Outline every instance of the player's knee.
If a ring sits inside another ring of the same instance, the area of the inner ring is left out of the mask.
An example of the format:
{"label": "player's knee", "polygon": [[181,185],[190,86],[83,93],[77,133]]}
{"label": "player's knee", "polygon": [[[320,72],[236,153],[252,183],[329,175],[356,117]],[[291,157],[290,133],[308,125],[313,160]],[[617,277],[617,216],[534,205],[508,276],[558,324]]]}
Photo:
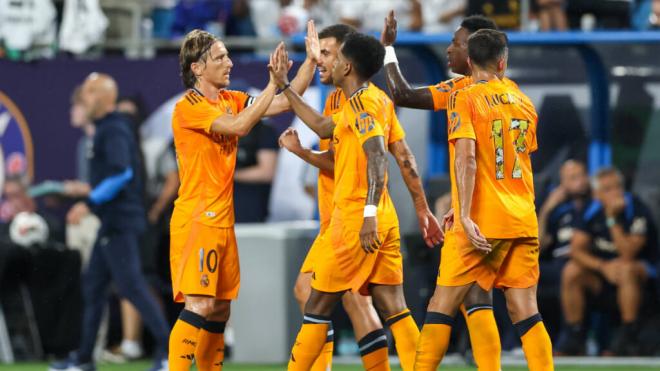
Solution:
{"label": "player's knee", "polygon": [[507,298],[507,309],[510,317],[513,323],[516,323],[528,318],[538,313],[538,309],[536,303],[536,301],[530,298],[525,298],[519,297],[517,298]]}
{"label": "player's knee", "polygon": [[627,282],[625,283],[632,282],[641,282],[643,275],[643,267],[641,270],[638,261],[626,261],[621,263],[620,268],[620,283]]}
{"label": "player's knee", "polygon": [[220,300],[215,302],[212,312],[205,318],[210,321],[223,322],[229,321],[230,313],[230,307],[231,309],[230,301]]}
{"label": "player's knee", "polygon": [[335,306],[341,299],[342,293],[322,293],[315,290],[311,290],[310,296],[305,305],[304,312],[308,314],[320,315],[321,316],[330,317]]}
{"label": "player's knee", "polygon": [[561,283],[565,285],[571,285],[575,283],[579,283],[580,279],[584,272],[584,269],[579,264],[572,260],[569,260],[565,265],[562,271],[561,276]]}
{"label": "player's knee", "polygon": [[215,299],[212,297],[186,296],[185,301],[185,309],[189,311],[193,312],[205,318],[209,317],[213,313],[215,306]]}
{"label": "player's knee", "polygon": [[342,296],[342,304],[344,309],[349,316],[350,317],[361,314],[359,313],[369,312],[372,305],[372,301],[370,297],[352,293],[349,292]]}
{"label": "player's knee", "polygon": [[484,290],[480,287],[478,285],[474,285],[468,292],[465,298],[464,303],[467,308],[475,305],[482,304],[487,304],[492,305],[492,296],[490,292]]}
{"label": "player's knee", "polygon": [[311,289],[311,287],[303,281],[305,280],[298,279],[295,284],[293,290],[294,296],[297,301],[302,304],[306,303],[310,295]]}

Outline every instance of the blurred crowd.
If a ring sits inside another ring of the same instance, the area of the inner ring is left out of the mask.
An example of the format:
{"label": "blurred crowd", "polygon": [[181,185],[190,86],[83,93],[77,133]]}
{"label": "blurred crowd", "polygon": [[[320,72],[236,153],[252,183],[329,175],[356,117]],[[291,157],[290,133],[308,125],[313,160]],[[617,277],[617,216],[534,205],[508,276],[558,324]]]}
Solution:
{"label": "blurred crowd", "polygon": [[0,0],[0,56],[18,60],[51,57],[60,52],[78,54],[93,52],[116,41],[128,48],[140,45],[151,48],[154,40],[175,40],[194,28],[204,29],[219,36],[242,36],[266,38],[278,38],[302,32],[307,20],[313,19],[320,28],[339,22],[350,24],[364,31],[381,31],[382,21],[389,10],[394,9],[399,19],[399,29],[403,31],[430,33],[452,32],[465,15],[482,14],[494,19],[501,29],[535,31],[654,29],[660,28],[660,0],[514,0],[508,1],[486,0],[122,0]]}

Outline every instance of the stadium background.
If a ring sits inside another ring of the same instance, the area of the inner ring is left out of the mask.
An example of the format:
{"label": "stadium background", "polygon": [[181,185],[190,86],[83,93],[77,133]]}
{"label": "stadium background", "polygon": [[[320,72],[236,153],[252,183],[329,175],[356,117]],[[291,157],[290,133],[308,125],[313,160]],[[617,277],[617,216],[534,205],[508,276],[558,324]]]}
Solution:
{"label": "stadium background", "polygon": [[[558,168],[567,158],[578,158],[588,163],[591,172],[604,165],[614,164],[624,172],[629,189],[643,198],[658,218],[660,211],[660,153],[654,144],[660,142],[660,68],[657,57],[660,53],[660,33],[656,31],[609,30],[550,33],[512,31],[508,74],[534,102],[539,113],[539,153],[533,158],[539,203],[558,179]],[[168,121],[162,119],[173,99],[182,92],[176,55],[177,41],[145,37],[145,22],[134,24],[142,33],[136,40],[133,33],[111,33],[127,23],[125,15],[111,13],[127,4],[139,3],[141,12],[148,8],[140,1],[128,1],[123,5],[101,1],[111,20],[105,45],[95,46],[81,55],[59,52],[52,58],[35,57],[34,51],[44,47],[39,45],[24,53],[5,47],[5,59],[0,60],[0,121],[5,125],[1,138],[5,175],[26,174],[32,185],[44,185],[43,181],[75,178],[75,151],[80,132],[69,125],[70,96],[74,89],[91,71],[110,73],[117,81],[122,96],[139,96],[144,100],[145,112],[151,115],[142,127],[143,140],[166,141],[172,139]],[[233,326],[236,332],[235,361],[251,361],[241,356],[241,350],[264,346],[261,362],[283,362],[300,320],[291,292],[296,271],[315,228],[314,223],[290,221],[314,219],[314,199],[303,195],[308,170],[290,154],[281,151],[270,200],[269,226],[238,226],[243,282],[241,297],[234,307]],[[437,268],[437,254],[424,249],[418,236],[414,214],[397,169],[392,167],[390,186],[402,224],[406,256],[406,288],[407,298],[418,322],[423,319],[424,303],[432,287],[433,268]],[[444,114],[400,108],[399,115],[420,165],[430,199],[440,196],[447,188]],[[447,78],[444,50],[452,38],[450,34],[420,34],[401,31],[396,45],[403,74],[415,85],[430,84]],[[266,82],[265,53],[284,37],[292,49],[302,53],[302,34],[273,38],[227,37],[226,42],[233,58],[232,86],[256,92]],[[17,359],[48,355],[48,339],[41,338],[43,349],[37,352],[31,344],[13,345]],[[291,125],[302,127],[289,113],[269,120],[278,132]],[[328,89],[314,83],[305,96],[320,106]],[[38,199],[42,203],[55,202],[62,218],[67,199],[43,197]],[[255,332],[261,323],[271,324],[273,331],[265,338],[259,340]],[[11,308],[12,290],[3,290],[3,308]],[[43,319],[27,317],[27,327],[32,320],[43,336]],[[314,140],[310,132],[302,131],[303,143],[312,144]],[[248,315],[263,309],[269,312],[257,320]],[[27,278],[24,283],[34,296],[34,282]],[[598,363],[602,361],[591,359],[567,361],[581,363]],[[642,6],[644,2],[621,1],[631,7]],[[658,365],[658,359],[643,359],[642,363]],[[130,18],[137,9],[126,6]],[[293,54],[298,63],[305,55]],[[380,75],[375,83],[385,86]],[[31,251],[42,259],[45,253]],[[141,19],[149,14],[145,12],[137,15]],[[525,24],[526,16],[518,21]]]}

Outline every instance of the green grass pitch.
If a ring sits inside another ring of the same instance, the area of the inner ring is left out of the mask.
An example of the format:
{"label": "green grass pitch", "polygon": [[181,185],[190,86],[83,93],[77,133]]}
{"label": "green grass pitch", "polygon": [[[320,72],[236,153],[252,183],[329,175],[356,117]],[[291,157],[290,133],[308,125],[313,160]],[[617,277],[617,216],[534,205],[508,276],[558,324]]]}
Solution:
{"label": "green grass pitch", "polygon": [[[246,365],[228,364],[222,369],[225,371],[282,371],[286,369],[286,365],[272,365],[268,366],[258,365]],[[100,365],[98,371],[146,371],[150,366],[149,362],[144,361],[118,365]],[[580,367],[576,366],[557,366],[555,370],[564,371],[582,371],[586,370],[609,371],[631,371],[631,366],[584,366]],[[0,370],[15,371],[47,371],[47,363],[19,363],[11,365],[0,365]],[[363,370],[359,365],[333,365],[333,371],[358,371]],[[475,371],[477,368],[465,366],[448,366],[440,368],[440,370],[453,371]],[[503,371],[522,371],[528,369],[525,367],[503,367]],[[646,371],[657,370],[657,367],[646,367],[634,366],[635,371]],[[396,367],[392,371],[400,371],[400,368]]]}

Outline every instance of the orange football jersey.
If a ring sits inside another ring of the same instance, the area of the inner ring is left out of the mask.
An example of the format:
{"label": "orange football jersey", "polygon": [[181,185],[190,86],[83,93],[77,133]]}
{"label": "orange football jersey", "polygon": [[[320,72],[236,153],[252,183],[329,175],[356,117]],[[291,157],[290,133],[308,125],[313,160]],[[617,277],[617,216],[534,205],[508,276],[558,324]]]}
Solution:
{"label": "orange football jersey", "polygon": [[[321,232],[325,230],[329,224],[332,215],[333,207],[334,181],[334,174],[320,169],[318,179],[318,203]],[[327,96],[323,112],[323,116],[331,116],[339,111],[346,100],[342,90],[338,88]],[[319,151],[326,151],[330,149],[331,145],[331,138],[326,139],[321,139],[319,143]]]}
{"label": "orange football jersey", "polygon": [[[456,214],[456,220],[460,219],[458,195],[455,174],[455,140],[463,138],[476,140],[476,158],[477,166],[472,204],[471,217],[487,238],[505,238],[538,237],[538,228],[534,200],[533,178],[530,154],[536,150],[537,113],[529,98],[519,90],[500,80],[481,81],[453,93],[450,98],[448,110],[448,133],[450,157],[450,168],[452,188],[452,205]],[[462,231],[461,223],[454,223],[454,231]]]}
{"label": "orange football jersey", "polygon": [[[446,110],[450,95],[455,91],[459,90],[472,84],[473,80],[471,76],[460,76],[455,78],[444,81],[427,87],[431,92],[433,99],[433,108],[435,111],[442,110]],[[505,77],[501,80],[506,84],[517,89],[518,89],[518,84]]]}
{"label": "orange football jersey", "polygon": [[196,90],[190,90],[176,103],[172,120],[172,125],[180,179],[180,186],[172,219],[172,225],[182,225],[191,220],[215,227],[230,227],[234,226],[233,181],[237,151],[238,137],[211,133],[211,126],[214,120],[223,114],[236,115],[252,102],[252,98],[244,92],[221,90],[216,100],[206,98]]}
{"label": "orange football jersey", "polygon": [[[335,206],[344,224],[355,230],[360,230],[363,220],[363,210],[365,206],[368,187],[367,178],[367,158],[362,146],[368,139],[377,136],[383,136],[386,151],[389,144],[404,139],[405,133],[398,120],[393,103],[387,95],[373,84],[359,90],[351,96],[338,113],[333,116],[333,120],[336,124],[333,139],[335,163],[335,191],[334,198]],[[380,231],[399,224],[396,213],[386,185],[378,206],[378,225]]]}

